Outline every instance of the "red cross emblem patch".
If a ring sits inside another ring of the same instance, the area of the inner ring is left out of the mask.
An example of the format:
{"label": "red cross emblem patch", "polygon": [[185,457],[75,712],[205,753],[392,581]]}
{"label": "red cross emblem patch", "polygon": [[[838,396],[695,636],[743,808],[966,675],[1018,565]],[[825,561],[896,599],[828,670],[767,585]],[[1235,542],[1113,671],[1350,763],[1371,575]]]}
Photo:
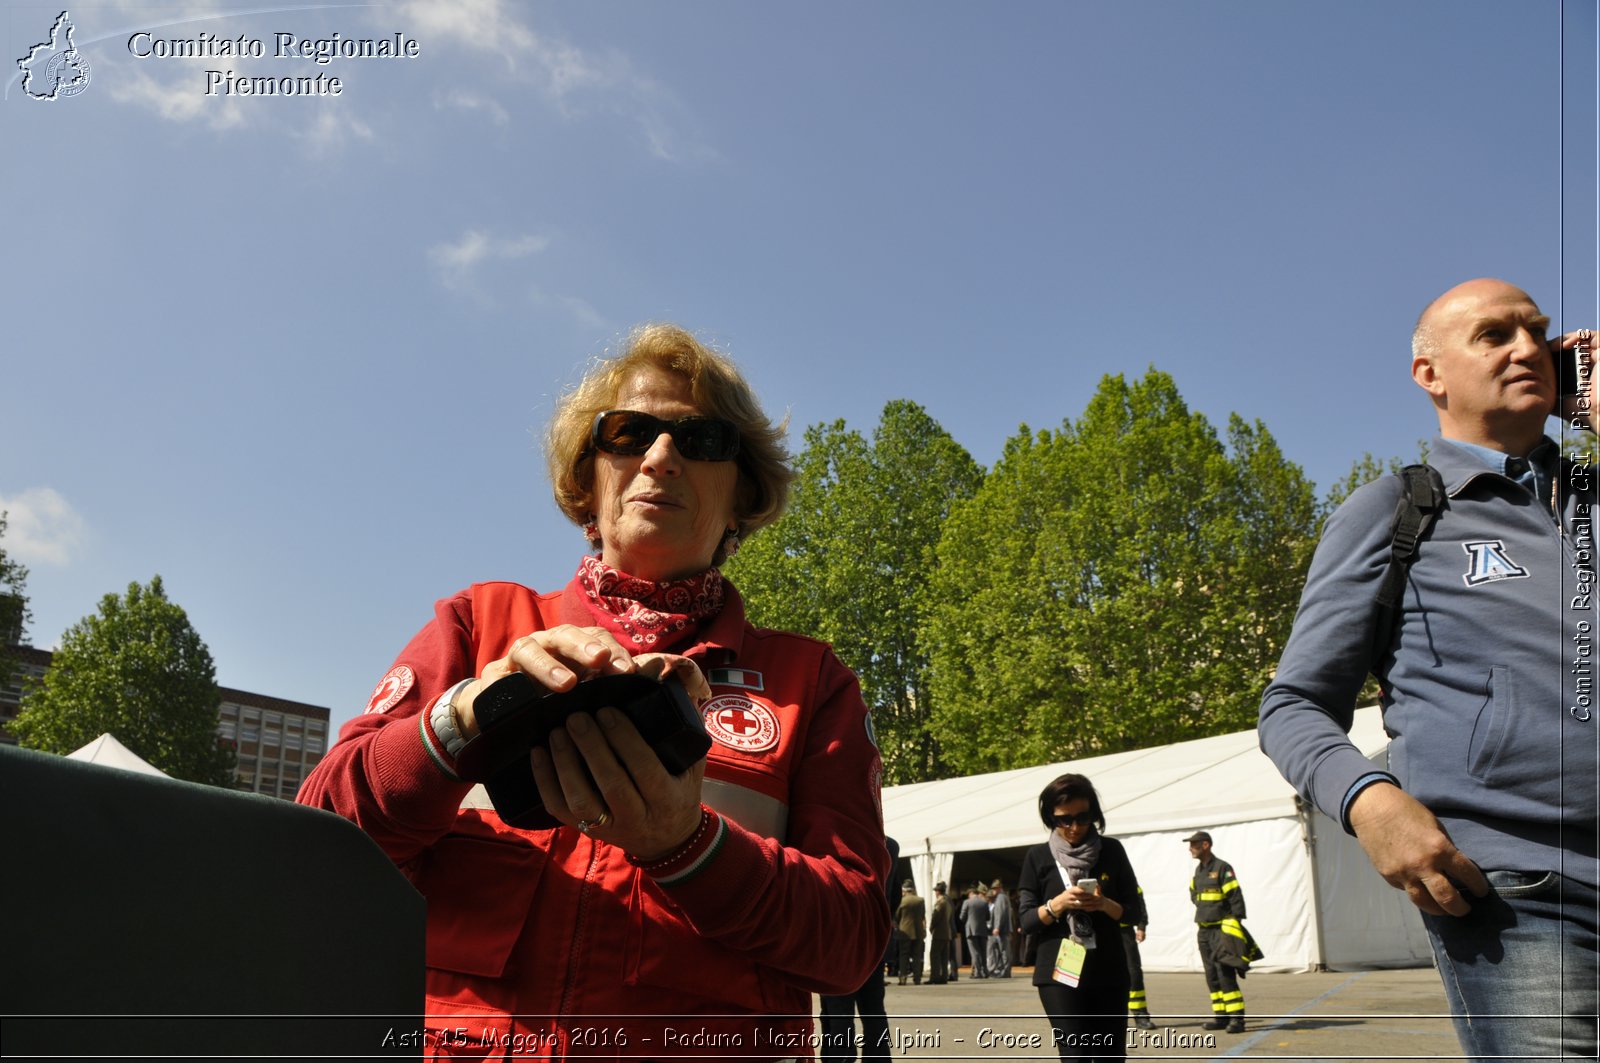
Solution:
{"label": "red cross emblem patch", "polygon": [[715,740],[727,746],[747,752],[760,752],[772,749],[778,744],[779,734],[778,721],[772,710],[741,694],[715,696],[703,709],[703,718],[708,734]]}
{"label": "red cross emblem patch", "polygon": [[399,665],[386,674],[374,690],[365,709],[363,714],[383,713],[400,701],[415,683],[415,673],[407,666]]}

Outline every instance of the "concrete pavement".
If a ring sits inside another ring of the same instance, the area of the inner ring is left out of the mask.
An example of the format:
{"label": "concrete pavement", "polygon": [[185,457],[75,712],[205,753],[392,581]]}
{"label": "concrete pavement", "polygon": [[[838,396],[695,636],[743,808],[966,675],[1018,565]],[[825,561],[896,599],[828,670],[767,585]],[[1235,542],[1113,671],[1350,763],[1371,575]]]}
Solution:
{"label": "concrete pavement", "polygon": [[[1129,1059],[1413,1060],[1462,1060],[1436,971],[1424,969],[1282,974],[1254,973],[1243,984],[1247,1010],[1247,1031],[1237,1036],[1200,1029],[1210,1014],[1207,990],[1200,974],[1147,973],[1147,996],[1157,1029],[1143,1032],[1129,1025],[1127,1042]],[[1056,1059],[1050,1027],[1041,1010],[1030,969],[1018,967],[1011,978],[975,980],[964,974],[956,983],[901,987],[892,978],[885,993],[895,1059],[944,1060]]]}

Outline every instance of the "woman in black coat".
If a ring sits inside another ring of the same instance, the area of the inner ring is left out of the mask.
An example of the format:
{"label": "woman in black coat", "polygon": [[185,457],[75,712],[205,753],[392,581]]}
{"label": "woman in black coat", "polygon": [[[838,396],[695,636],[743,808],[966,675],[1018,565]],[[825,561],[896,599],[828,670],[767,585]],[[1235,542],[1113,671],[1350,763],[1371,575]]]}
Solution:
{"label": "woman in black coat", "polygon": [[1124,1060],[1129,978],[1118,923],[1139,892],[1135,876],[1121,843],[1103,836],[1104,818],[1095,789],[1085,776],[1067,773],[1052,781],[1039,796],[1039,813],[1050,834],[1048,841],[1027,851],[1019,886],[1023,931],[1034,934],[1038,943],[1033,980],[1053,1028],[1056,1047],[1062,1060]]}

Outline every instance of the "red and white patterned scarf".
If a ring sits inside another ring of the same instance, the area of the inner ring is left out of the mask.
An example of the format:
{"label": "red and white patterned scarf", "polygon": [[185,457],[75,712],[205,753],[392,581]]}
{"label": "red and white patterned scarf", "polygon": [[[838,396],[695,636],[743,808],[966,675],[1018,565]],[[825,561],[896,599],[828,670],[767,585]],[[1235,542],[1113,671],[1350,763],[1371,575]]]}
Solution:
{"label": "red and white patterned scarf", "polygon": [[598,557],[591,555],[582,559],[574,579],[597,625],[611,632],[625,648],[640,652],[670,652],[692,641],[704,621],[719,614],[724,602],[724,580],[716,567],[683,579],[655,581],[634,577],[603,563]]}

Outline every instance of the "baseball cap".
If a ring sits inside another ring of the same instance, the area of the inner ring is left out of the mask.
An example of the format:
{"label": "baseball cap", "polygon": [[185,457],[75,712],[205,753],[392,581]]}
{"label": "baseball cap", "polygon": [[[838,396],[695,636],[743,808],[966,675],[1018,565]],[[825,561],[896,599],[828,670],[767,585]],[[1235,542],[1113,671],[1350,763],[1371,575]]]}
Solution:
{"label": "baseball cap", "polygon": [[1197,831],[1183,841],[1186,843],[1191,844],[1202,842],[1213,842],[1209,833],[1204,831]]}

